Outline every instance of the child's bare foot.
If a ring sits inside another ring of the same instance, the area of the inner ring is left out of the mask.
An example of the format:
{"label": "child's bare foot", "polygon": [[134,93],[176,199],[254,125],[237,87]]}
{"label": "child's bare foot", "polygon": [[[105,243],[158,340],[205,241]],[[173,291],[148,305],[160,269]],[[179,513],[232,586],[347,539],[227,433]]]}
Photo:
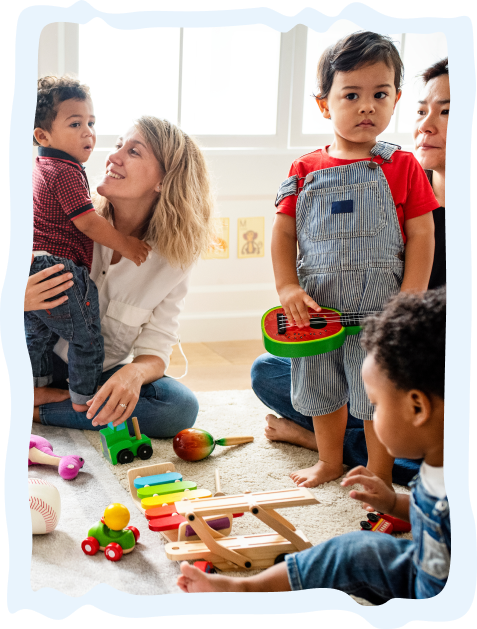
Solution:
{"label": "child's bare foot", "polygon": [[209,592],[245,591],[244,580],[239,578],[234,578],[216,574],[207,574],[186,562],[182,562],[180,567],[182,574],[178,577],[177,584],[185,593]]}
{"label": "child's bare foot", "polygon": [[343,466],[341,463],[337,465],[333,465],[320,460],[317,464],[310,468],[299,470],[290,474],[290,476],[295,483],[299,486],[308,487],[315,487],[321,484],[340,478],[343,474]]}
{"label": "child's bare foot", "polygon": [[85,412],[89,410],[89,407],[85,404],[80,404],[72,403],[72,405],[73,409],[77,412]]}
{"label": "child's bare foot", "polygon": [[34,387],[34,406],[39,406],[43,404],[51,403],[55,403],[64,401],[70,398],[69,390],[47,387]]}
{"label": "child's bare foot", "polygon": [[301,446],[313,450],[317,451],[316,439],[313,431],[308,430],[290,420],[283,418],[279,418],[272,414],[267,414],[266,419],[268,424],[265,428],[265,436],[271,441],[279,441]]}

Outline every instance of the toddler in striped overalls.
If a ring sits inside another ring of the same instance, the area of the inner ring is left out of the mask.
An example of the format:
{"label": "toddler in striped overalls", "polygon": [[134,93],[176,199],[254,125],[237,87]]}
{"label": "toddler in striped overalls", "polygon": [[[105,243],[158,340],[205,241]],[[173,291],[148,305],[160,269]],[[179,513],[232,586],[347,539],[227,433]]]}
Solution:
{"label": "toddler in striped overalls", "polygon": [[[380,310],[391,295],[400,291],[426,291],[432,266],[434,249],[434,226],[431,212],[439,206],[424,172],[413,155],[377,138],[388,126],[399,98],[403,69],[399,54],[389,37],[370,32],[357,32],[340,40],[325,51],[320,59],[317,72],[318,92],[317,103],[323,116],[331,121],[335,137],[331,145],[303,156],[293,163],[288,178],[280,186],[276,202],[278,208],[272,236],[272,255],[277,291],[289,322],[301,328],[309,323],[309,308],[319,312],[320,306],[334,308],[344,313],[362,313]],[[360,335],[348,336],[343,347],[322,355],[292,359],[292,405],[303,415],[312,416],[319,458],[315,466],[290,474],[296,484],[310,488],[343,475],[343,443],[349,407],[352,415],[363,420],[373,420],[373,407],[368,400],[360,374],[365,352],[360,343]],[[372,421],[364,421],[368,455],[368,468],[390,485],[393,459],[375,435]]]}

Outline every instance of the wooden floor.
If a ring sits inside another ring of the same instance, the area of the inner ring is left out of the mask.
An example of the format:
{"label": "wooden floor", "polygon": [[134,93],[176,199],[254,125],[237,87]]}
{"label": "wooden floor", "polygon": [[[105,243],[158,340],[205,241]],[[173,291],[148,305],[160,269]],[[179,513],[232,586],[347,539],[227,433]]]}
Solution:
{"label": "wooden floor", "polygon": [[[189,363],[188,374],[180,381],[194,391],[239,390],[250,389],[250,369],[253,362],[258,356],[265,352],[261,340],[251,340],[247,341],[214,342],[206,343],[183,343],[182,347]],[[185,370],[185,361],[179,350],[178,345],[174,345],[169,368],[166,374],[177,377],[183,374]]]}

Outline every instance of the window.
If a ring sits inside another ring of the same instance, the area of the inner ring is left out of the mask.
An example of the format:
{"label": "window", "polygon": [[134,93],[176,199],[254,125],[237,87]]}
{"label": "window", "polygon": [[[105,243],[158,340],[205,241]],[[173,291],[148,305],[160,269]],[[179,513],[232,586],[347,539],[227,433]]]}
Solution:
{"label": "window", "polygon": [[[131,121],[143,113],[165,118],[198,136],[223,136],[276,135],[278,86],[280,51],[280,33],[268,27],[259,25],[217,28],[182,29],[176,28],[128,30],[113,29],[98,18],[79,26],[79,77],[90,86],[94,98],[98,136],[116,136],[124,128],[125,120]],[[117,107],[111,108],[111,94],[116,96]]]}
{"label": "window", "polygon": [[[329,121],[322,118],[312,95],[316,89],[315,76],[317,62],[322,51],[341,36],[359,30],[357,24],[341,19],[323,34],[301,25],[284,34],[262,25],[210,28],[156,28],[133,30],[114,29],[97,17],[86,25],[66,24],[50,25],[44,29],[40,43],[40,68],[46,68],[46,59],[57,55],[56,72],[75,72],[91,87],[97,119],[98,147],[109,147],[129,122],[139,115],[150,114],[166,118],[197,137],[204,148],[253,148],[280,149],[318,147],[331,142],[333,137]],[[395,34],[389,34],[400,50],[405,66],[403,93],[390,124],[381,138],[404,146],[410,147],[419,82],[415,75],[447,54],[445,37],[442,33],[424,34]],[[52,46],[51,29],[46,37],[46,30],[57,26],[58,45]]]}

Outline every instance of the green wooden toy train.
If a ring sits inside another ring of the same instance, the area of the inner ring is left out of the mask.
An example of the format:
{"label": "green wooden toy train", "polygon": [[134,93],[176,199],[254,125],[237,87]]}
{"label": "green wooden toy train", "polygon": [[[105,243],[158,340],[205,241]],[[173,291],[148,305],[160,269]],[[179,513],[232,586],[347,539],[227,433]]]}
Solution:
{"label": "green wooden toy train", "polygon": [[132,462],[136,456],[143,460],[147,460],[152,456],[153,452],[151,441],[147,436],[140,433],[137,417],[133,417],[132,420],[135,436],[130,435],[126,422],[114,427],[111,421],[106,428],[100,430],[101,446],[104,457],[113,465],[119,463],[124,464]]}

